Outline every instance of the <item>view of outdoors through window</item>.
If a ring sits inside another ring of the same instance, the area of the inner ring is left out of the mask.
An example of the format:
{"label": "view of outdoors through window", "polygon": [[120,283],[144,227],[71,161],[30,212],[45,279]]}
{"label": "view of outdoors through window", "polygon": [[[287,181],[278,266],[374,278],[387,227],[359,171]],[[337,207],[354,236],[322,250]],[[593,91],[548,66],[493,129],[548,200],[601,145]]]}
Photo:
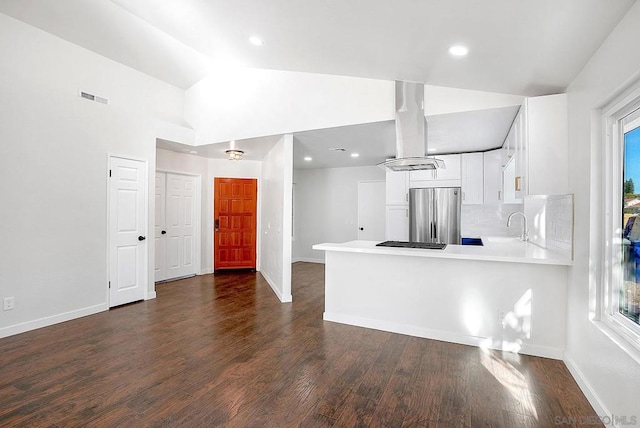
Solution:
{"label": "view of outdoors through window", "polygon": [[619,313],[640,325],[640,219],[640,162],[640,126],[624,134],[624,145],[623,218],[622,246],[623,256],[623,285],[619,289]]}

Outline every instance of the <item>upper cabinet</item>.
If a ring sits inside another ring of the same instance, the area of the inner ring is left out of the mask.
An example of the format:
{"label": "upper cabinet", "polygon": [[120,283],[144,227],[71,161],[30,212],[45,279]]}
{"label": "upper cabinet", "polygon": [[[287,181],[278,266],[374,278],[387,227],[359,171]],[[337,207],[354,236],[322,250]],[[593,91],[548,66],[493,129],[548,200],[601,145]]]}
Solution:
{"label": "upper cabinet", "polygon": [[503,198],[502,180],[503,150],[497,149],[483,153],[484,181],[484,204],[490,204],[495,205],[501,203]]}
{"label": "upper cabinet", "polygon": [[568,154],[568,111],[566,94],[527,98],[527,138],[526,157],[528,164],[527,194],[535,195],[540,194],[564,194],[569,193]]}
{"label": "upper cabinet", "polygon": [[484,204],[484,176],[483,153],[467,153],[461,155],[461,178],[462,204],[468,205],[475,204]]}
{"label": "upper cabinet", "polygon": [[409,173],[405,171],[388,171],[386,173],[386,205],[408,205]]}
{"label": "upper cabinet", "polygon": [[427,170],[413,171],[409,172],[410,188],[432,187],[460,187],[461,183],[461,155],[456,154],[452,155],[436,155],[435,158],[442,160],[445,164],[445,168],[433,170]]}
{"label": "upper cabinet", "polygon": [[567,99],[565,94],[526,98],[516,117],[503,146],[503,203],[522,203],[525,195],[542,194],[563,194],[568,192],[568,128]]}

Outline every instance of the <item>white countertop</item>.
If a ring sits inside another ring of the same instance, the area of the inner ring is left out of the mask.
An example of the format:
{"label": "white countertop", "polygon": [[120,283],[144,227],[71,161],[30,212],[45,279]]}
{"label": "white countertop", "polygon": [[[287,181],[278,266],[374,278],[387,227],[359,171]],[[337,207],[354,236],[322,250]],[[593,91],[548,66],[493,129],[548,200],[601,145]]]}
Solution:
{"label": "white countertop", "polygon": [[443,250],[419,249],[388,247],[375,247],[380,241],[365,241],[359,240],[342,243],[325,243],[313,245],[313,250],[362,253],[401,256],[457,259],[539,264],[572,266],[573,262],[569,257],[562,253],[540,247],[532,243],[520,241],[516,238],[502,238],[482,237],[484,246],[456,245],[450,244]]}

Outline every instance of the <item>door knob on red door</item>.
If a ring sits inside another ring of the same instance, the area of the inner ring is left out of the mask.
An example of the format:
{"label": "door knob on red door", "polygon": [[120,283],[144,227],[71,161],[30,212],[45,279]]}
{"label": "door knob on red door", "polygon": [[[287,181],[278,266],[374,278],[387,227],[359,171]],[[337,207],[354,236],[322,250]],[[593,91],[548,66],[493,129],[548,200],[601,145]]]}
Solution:
{"label": "door knob on red door", "polygon": [[143,241],[147,238],[144,236],[138,236],[138,240],[141,241]]}

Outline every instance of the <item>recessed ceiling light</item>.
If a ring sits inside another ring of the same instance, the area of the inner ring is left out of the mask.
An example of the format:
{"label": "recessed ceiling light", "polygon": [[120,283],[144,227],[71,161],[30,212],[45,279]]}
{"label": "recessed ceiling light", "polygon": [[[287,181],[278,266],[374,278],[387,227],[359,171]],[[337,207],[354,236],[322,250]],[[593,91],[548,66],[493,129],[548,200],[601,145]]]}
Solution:
{"label": "recessed ceiling light", "polygon": [[190,150],[189,153],[192,154],[196,154],[199,153],[195,150]]}
{"label": "recessed ceiling light", "polygon": [[355,158],[359,157],[359,154],[357,153],[351,153],[351,157]]}
{"label": "recessed ceiling light", "polygon": [[454,56],[462,57],[467,55],[469,50],[466,46],[460,45],[454,45],[449,48],[449,53]]}
{"label": "recessed ceiling light", "polygon": [[437,149],[430,148],[426,151],[430,153],[437,151],[435,150]]}
{"label": "recessed ceiling light", "polygon": [[255,46],[262,46],[263,44],[263,42],[261,38],[254,36],[253,36],[249,38],[249,42]]}
{"label": "recessed ceiling light", "polygon": [[308,156],[303,158],[305,159],[303,160],[307,161],[311,161],[312,159],[312,158]]}

